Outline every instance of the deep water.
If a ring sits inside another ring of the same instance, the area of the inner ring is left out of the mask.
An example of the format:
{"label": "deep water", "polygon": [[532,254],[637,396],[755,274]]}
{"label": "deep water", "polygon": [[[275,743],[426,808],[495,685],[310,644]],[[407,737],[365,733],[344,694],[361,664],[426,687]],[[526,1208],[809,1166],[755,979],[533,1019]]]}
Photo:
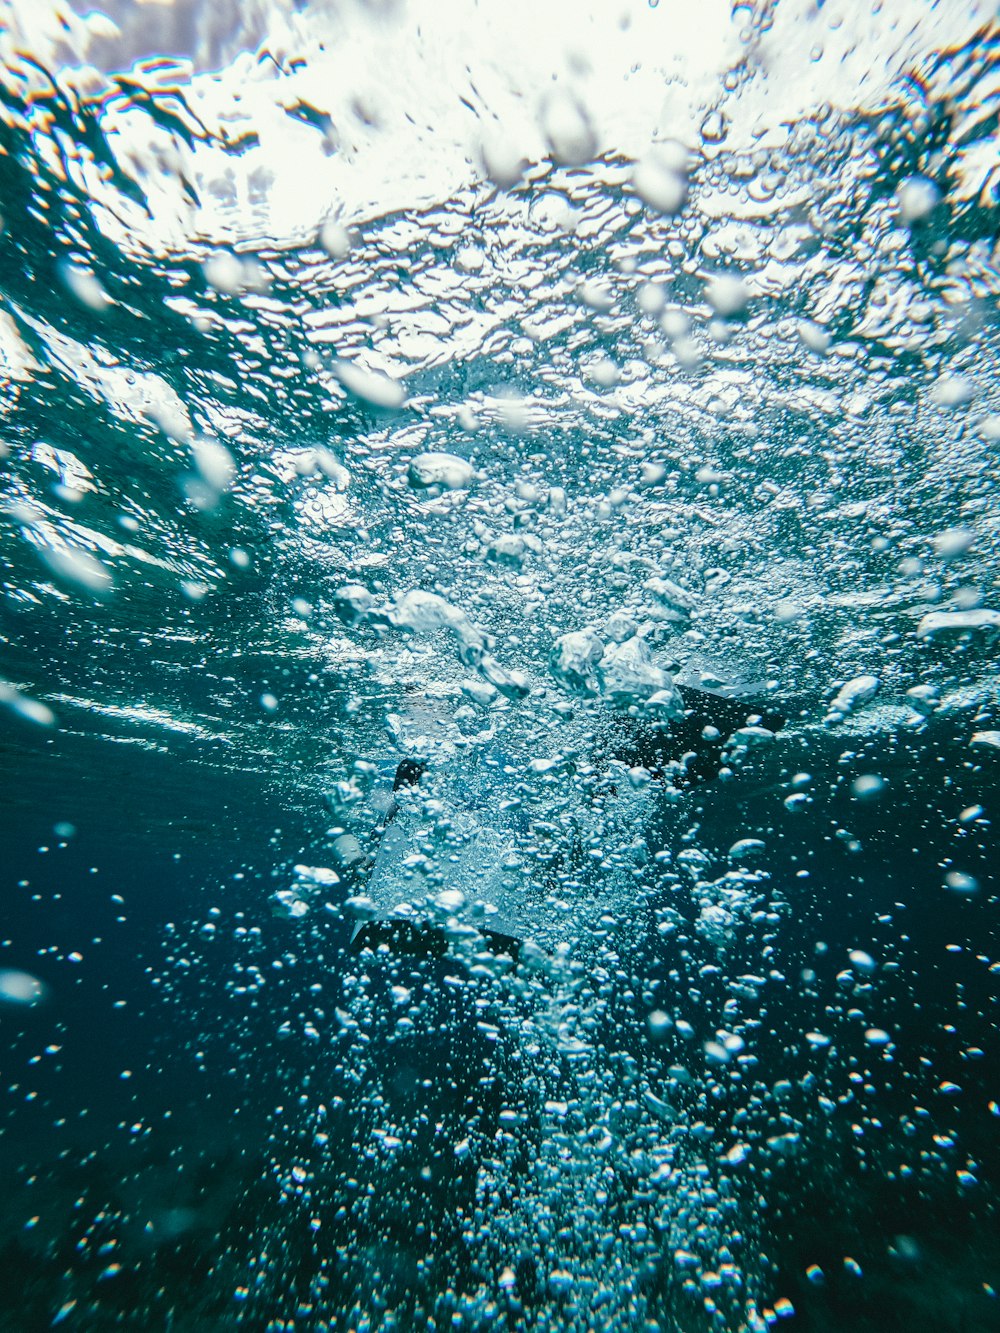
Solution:
{"label": "deep water", "polygon": [[[5,926],[9,950],[52,990],[46,1006],[5,1015],[3,1326],[40,1330],[71,1300],[87,1327],[274,1327],[274,1310],[318,1324],[315,1278],[324,1270],[323,1310],[363,1307],[372,1281],[417,1324],[449,1284],[467,1282],[480,1261],[461,1243],[462,1221],[474,1207],[474,1175],[456,1163],[430,1186],[415,1178],[401,1215],[398,1179],[386,1196],[357,1139],[351,1102],[360,1092],[318,1045],[297,1049],[275,1034],[313,985],[329,989],[356,965],[337,920],[308,937],[267,910],[275,869],[323,847],[324,811],[308,805],[291,774],[251,775],[221,768],[197,744],[160,750],[126,743],[121,731],[39,738],[23,726],[7,725],[4,737]],[[789,1328],[992,1328],[996,1304],[982,1289],[997,1273],[998,1249],[992,1184],[997,1170],[994,1061],[966,1055],[995,1043],[995,976],[969,942],[990,935],[990,906],[972,898],[944,920],[938,867],[955,847],[954,808],[996,799],[996,771],[968,773],[950,725],[909,744],[887,770],[903,790],[862,811],[835,797],[809,822],[790,814],[776,877],[809,865],[809,879],[770,935],[774,971],[754,1051],[770,1079],[788,1083],[777,1128],[803,1125],[800,1082],[818,1062],[788,1044],[840,999],[835,965],[815,959],[816,940],[839,962],[860,938],[895,967],[865,1019],[893,1028],[895,1061],[890,1071],[865,1059],[860,1033],[844,1043],[844,1061],[830,1081],[848,1102],[805,1130],[803,1145],[777,1153],[759,1189],[740,1198],[751,1240],[765,1252],[763,1290],[793,1299]],[[374,1022],[372,1061],[398,1061],[388,1103],[392,1115],[463,1126],[472,1115],[491,1132],[523,1069],[477,1031],[477,1013],[448,992],[448,960],[403,960],[402,979],[436,987],[432,1022],[397,1054]],[[710,1014],[726,999],[724,976],[696,976],[713,951],[683,961],[648,921],[623,962],[636,987],[615,995],[601,1032],[623,1081],[651,1058],[641,1019],[643,1004],[687,994],[689,1015]],[[301,1089],[347,1105],[315,1181],[316,1233],[291,1214],[276,1177],[301,1129],[294,1109]],[[205,945],[197,926],[221,903],[220,935],[254,922],[260,933],[254,956],[286,961],[289,971],[251,1012],[230,989],[232,964],[246,955],[230,938]],[[722,846],[776,802],[764,780],[748,791],[698,788],[701,844]],[[244,1310],[233,1299],[264,1254],[270,1258],[260,1311]],[[525,1307],[548,1298],[537,1262],[523,1257],[518,1277]],[[814,828],[839,826],[847,811],[860,851],[831,850]],[[391,1009],[383,963],[367,963],[374,1008]],[[954,1171],[971,1158],[978,1164],[976,1189],[956,1188]],[[666,1309],[685,1328],[692,1311],[672,1293]],[[525,1123],[520,1153],[531,1156],[541,1127]],[[989,880],[992,869],[982,844],[969,868]],[[732,955],[730,971],[752,970],[754,948]],[[913,848],[914,807],[931,827]],[[614,1210],[626,1224],[632,1179]],[[796,978],[812,963],[820,977],[807,987]],[[670,1276],[653,1272],[645,1280],[654,1293]],[[816,1264],[827,1277],[815,1287],[805,1275]],[[52,826],[66,821],[78,832],[61,839]],[[705,1119],[716,1130],[726,1121],[723,1108]],[[954,1100],[940,1092],[948,1081],[962,1089]],[[844,1270],[845,1256],[859,1264],[863,1277]]]}
{"label": "deep water", "polygon": [[697,21],[665,4],[618,16],[554,4],[551,31],[519,0],[502,19],[480,6],[106,5],[107,15],[0,2],[0,1330],[538,1330],[542,1333],[983,1333],[1000,1327],[997,812],[1000,808],[1000,362],[996,23],[987,7],[835,4],[708,5]]}

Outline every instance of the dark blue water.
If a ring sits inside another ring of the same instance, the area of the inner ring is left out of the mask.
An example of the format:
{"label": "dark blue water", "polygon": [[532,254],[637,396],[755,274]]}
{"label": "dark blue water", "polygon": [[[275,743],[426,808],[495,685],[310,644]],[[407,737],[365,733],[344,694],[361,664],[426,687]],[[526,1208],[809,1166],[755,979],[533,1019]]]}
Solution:
{"label": "dark blue water", "polygon": [[[222,771],[191,746],[160,754],[91,736],[39,738],[10,724],[5,731],[5,955],[51,988],[46,1005],[5,1013],[4,1317],[11,1328],[44,1328],[68,1301],[83,1327],[276,1327],[276,1315],[320,1326],[317,1286],[337,1305],[363,1299],[374,1268],[386,1296],[419,1322],[482,1261],[460,1239],[474,1201],[473,1178],[454,1158],[433,1185],[420,1180],[416,1163],[441,1158],[428,1131],[405,1178],[384,1179],[358,1139],[374,1110],[328,1043],[304,1047],[275,1036],[280,1024],[354,968],[341,923],[307,934],[265,910],[276,872],[318,844],[324,812],[277,796],[274,783]],[[795,1302],[787,1327],[929,1327],[930,1313],[951,1328],[991,1328],[993,1304],[982,1285],[996,1275],[994,1062],[996,974],[976,945],[990,936],[991,901],[942,902],[938,866],[961,844],[964,866],[989,884],[992,870],[982,828],[962,834],[952,811],[996,796],[996,766],[966,770],[948,727],[910,743],[893,761],[891,795],[861,811],[848,800],[827,799],[811,824],[791,815],[775,877],[809,867],[783,916],[766,931],[774,974],[762,994],[755,1054],[770,1078],[788,1083],[779,1110],[738,1093],[696,1109],[704,1133],[759,1117],[764,1131],[802,1134],[736,1202],[769,1291]],[[373,1009],[392,1009],[384,974],[436,990],[433,1025],[399,1049],[372,1018],[372,1061],[399,1061],[388,1107],[395,1116],[465,1124],[470,1113],[491,1133],[515,1085],[526,1108],[515,1181],[537,1149],[531,1079],[514,1052],[482,1039],[475,1011],[442,981],[455,969],[429,959],[368,964]],[[604,1016],[601,1034],[622,1087],[662,1057],[634,1021],[646,1003],[667,1006],[679,990],[698,996],[688,1014],[708,1027],[727,990],[711,951],[660,940],[650,922],[621,963],[630,979]],[[840,963],[860,938],[889,966],[862,1021],[893,1031],[893,1064],[867,1058],[857,1023],[843,1017]],[[700,842],[711,847],[775,797],[747,779],[737,789],[699,788]],[[278,1173],[293,1147],[311,1164],[311,1232],[282,1191]],[[335,1103],[329,1147],[306,1143],[295,1107],[301,1090]],[[536,1257],[524,1255],[515,1323],[548,1297]],[[831,1004],[839,1009],[837,1061],[801,1049],[801,1031],[829,1028]],[[692,1312],[654,1268],[643,1283],[683,1327]],[[234,965],[265,967],[269,983],[252,1002],[233,991]],[[849,813],[858,852],[815,840],[815,824],[835,829]],[[732,956],[729,972],[753,971],[761,940],[755,931]],[[810,1079],[841,1101],[817,1119]],[[624,1179],[615,1210],[626,1226],[636,1182]],[[218,937],[207,943],[197,928],[219,904]],[[975,1185],[957,1186],[955,1172],[974,1160]],[[259,932],[249,948],[232,934],[252,924]],[[52,823],[68,821],[77,833],[60,840]],[[826,1277],[821,1287],[804,1276],[817,1264]],[[845,1255],[861,1266],[863,1278],[844,1269]]]}

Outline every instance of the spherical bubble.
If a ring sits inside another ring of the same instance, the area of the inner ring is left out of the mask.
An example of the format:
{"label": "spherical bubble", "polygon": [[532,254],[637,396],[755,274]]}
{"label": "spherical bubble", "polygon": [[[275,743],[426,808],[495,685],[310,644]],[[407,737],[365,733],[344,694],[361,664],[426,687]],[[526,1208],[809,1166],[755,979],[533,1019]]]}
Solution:
{"label": "spherical bubble", "polygon": [[946,560],[954,559],[964,554],[973,545],[975,538],[974,532],[964,527],[952,527],[934,535],[932,542],[935,554]]}
{"label": "spherical bubble", "polygon": [[829,333],[821,326],[811,321],[800,321],[798,327],[799,337],[806,346],[817,355],[824,355],[829,348],[831,339]]}
{"label": "spherical bubble", "polygon": [[969,874],[959,871],[949,871],[945,876],[944,883],[946,888],[958,894],[969,895],[976,893],[980,886],[976,878]]}
{"label": "spherical bubble", "polygon": [[48,988],[44,982],[30,974],[16,969],[0,969],[0,1004],[31,1007],[41,1003],[48,995]]}
{"label": "spherical bubble", "polygon": [[340,259],[346,258],[350,251],[351,245],[350,235],[347,230],[339,221],[329,220],[322,227],[319,236],[319,242],[322,247],[331,258]]}
{"label": "spherical bubble", "polygon": [[565,166],[578,166],[593,159],[597,151],[597,137],[586,107],[570,91],[558,90],[547,98],[542,110],[541,126],[554,161]]}
{"label": "spherical bubble", "polygon": [[647,1021],[652,1037],[657,1040],[661,1040],[665,1038],[673,1024],[670,1016],[663,1011],[658,1009],[650,1012]]}
{"label": "spherical bubble", "polygon": [[59,581],[80,591],[102,598],[113,590],[113,580],[111,572],[99,559],[83,548],[68,543],[60,546],[42,545],[37,548],[40,557]]}
{"label": "spherical bubble", "polygon": [[203,263],[202,268],[206,281],[221,294],[234,295],[244,287],[244,267],[239,257],[229,252],[222,251],[213,255]]}
{"label": "spherical bubble", "polygon": [[750,294],[746,284],[738,275],[721,272],[710,277],[705,284],[705,298],[716,313],[724,318],[739,314],[746,308]]}
{"label": "spherical bubble", "polygon": [[652,208],[667,215],[672,215],[680,211],[685,201],[687,193],[687,182],[684,170],[686,154],[682,148],[676,153],[661,146],[654,150],[635,166],[632,183],[637,194]]}
{"label": "spherical bubble", "polygon": [[947,408],[963,406],[971,401],[974,396],[974,390],[972,384],[965,376],[956,374],[943,374],[933,384],[930,391],[930,398],[936,405]]}
{"label": "spherical bubble", "polygon": [[920,176],[911,176],[904,181],[897,190],[896,198],[901,220],[908,226],[927,218],[937,206],[941,197],[938,188],[932,181]]}
{"label": "spherical bubble", "polygon": [[220,492],[228,487],[235,473],[235,463],[232,455],[225,445],[214,439],[200,438],[192,441],[191,450],[194,464],[202,480],[212,491]]}
{"label": "spherical bubble", "polygon": [[498,131],[484,136],[480,149],[482,163],[488,177],[497,185],[503,189],[511,189],[520,181],[528,164],[526,159],[518,152],[516,144]]}
{"label": "spherical bubble", "polygon": [[95,274],[91,271],[70,263],[63,263],[60,267],[60,275],[66,287],[79,303],[100,315],[114,303]]}
{"label": "spherical bubble", "polygon": [[352,362],[341,360],[336,365],[335,372],[340,382],[349,394],[375,408],[387,411],[396,411],[402,407],[406,396],[403,384],[379,372],[368,370]]}
{"label": "spherical bubble", "polygon": [[849,953],[849,959],[852,964],[858,971],[868,974],[873,973],[876,969],[877,965],[874,958],[866,952],[856,948]]}
{"label": "spherical bubble", "polygon": [[653,282],[646,282],[639,288],[636,298],[637,305],[642,313],[652,318],[660,315],[664,308],[666,297],[663,287]]}
{"label": "spherical bubble", "polygon": [[466,489],[473,483],[474,469],[468,461],[446,452],[426,452],[415,457],[409,465],[408,480],[412,488],[423,489],[438,485],[444,489]]}

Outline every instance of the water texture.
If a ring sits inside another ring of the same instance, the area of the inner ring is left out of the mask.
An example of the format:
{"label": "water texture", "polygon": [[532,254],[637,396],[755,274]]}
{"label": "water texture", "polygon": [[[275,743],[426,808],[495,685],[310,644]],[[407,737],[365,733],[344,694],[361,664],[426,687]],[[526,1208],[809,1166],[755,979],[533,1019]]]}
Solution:
{"label": "water texture", "polygon": [[3,777],[0,925],[0,1329],[150,1329],[927,1330],[978,1333],[999,1325],[997,850],[1000,600],[1000,33],[992,4],[802,3],[617,6],[360,3],[8,3],[0,5],[0,759]]}

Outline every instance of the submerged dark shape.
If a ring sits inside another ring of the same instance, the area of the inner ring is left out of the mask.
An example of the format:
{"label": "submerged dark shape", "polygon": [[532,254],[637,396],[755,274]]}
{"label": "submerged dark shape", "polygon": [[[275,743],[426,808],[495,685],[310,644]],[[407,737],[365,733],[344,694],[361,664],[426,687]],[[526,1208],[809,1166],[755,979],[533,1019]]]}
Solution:
{"label": "submerged dark shape", "polygon": [[398,765],[393,783],[394,792],[404,787],[416,785],[426,770],[426,765],[423,761],[411,759],[403,759]]}
{"label": "submerged dark shape", "polygon": [[716,778],[724,764],[724,753],[728,740],[743,728],[756,727],[773,733],[782,729],[793,710],[781,711],[769,705],[689,686],[678,685],[685,712],[666,729],[659,727],[654,729],[630,718],[616,719],[616,741],[613,747],[613,757],[631,765],[645,767],[655,778],[663,779],[668,771],[672,785],[683,788]]}
{"label": "submerged dark shape", "polygon": [[[760,738],[783,728],[787,716],[771,706],[692,687],[678,687],[685,706],[683,715],[667,726],[654,727],[632,718],[616,715],[602,748],[610,759],[646,770],[653,781],[680,791],[716,778],[727,765],[727,745],[746,733]],[[439,957],[448,951],[449,938],[446,926],[419,919],[407,919],[377,909],[374,916],[355,927],[350,946],[357,951],[387,946],[394,953]],[[387,876],[393,864],[401,861],[411,847],[408,834],[393,825],[400,806],[394,799],[388,810],[374,861],[369,863],[371,881]],[[490,951],[519,958],[522,931],[479,929],[475,934]],[[398,764],[393,783],[393,794],[417,786],[429,769],[425,760],[407,757]],[[484,866],[497,854],[493,838],[486,835],[486,823],[481,836],[471,838]],[[481,868],[474,860],[464,869],[475,872]]]}

